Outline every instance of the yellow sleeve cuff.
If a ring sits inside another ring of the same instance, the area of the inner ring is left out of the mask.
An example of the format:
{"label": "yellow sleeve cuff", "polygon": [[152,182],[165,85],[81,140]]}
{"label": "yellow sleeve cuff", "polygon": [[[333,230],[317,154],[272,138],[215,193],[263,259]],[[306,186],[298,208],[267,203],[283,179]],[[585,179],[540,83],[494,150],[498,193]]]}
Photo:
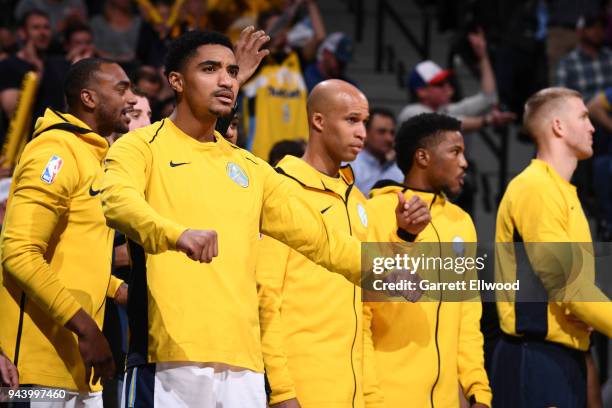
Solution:
{"label": "yellow sleeve cuff", "polygon": [[75,300],[67,300],[66,305],[57,309],[57,315],[53,317],[61,326],[65,326],[68,321],[81,309],[81,305]]}
{"label": "yellow sleeve cuff", "polygon": [[113,275],[110,276],[110,281],[108,286],[106,296],[110,298],[114,298],[115,295],[120,286],[124,283],[124,281],[118,278]]}
{"label": "yellow sleeve cuff", "polygon": [[168,242],[168,248],[171,250],[176,250],[176,244],[181,235],[188,229],[184,227],[177,224],[167,225],[166,234]]}
{"label": "yellow sleeve cuff", "polygon": [[283,402],[292,399],[296,398],[296,394],[294,389],[289,390],[278,393],[275,393],[273,389],[270,398],[270,405],[271,405]]}
{"label": "yellow sleeve cuff", "polygon": [[478,403],[484,404],[488,406],[489,407],[491,407],[492,399],[492,395],[490,391],[480,390],[479,390],[468,396],[468,400],[472,399],[472,398]]}

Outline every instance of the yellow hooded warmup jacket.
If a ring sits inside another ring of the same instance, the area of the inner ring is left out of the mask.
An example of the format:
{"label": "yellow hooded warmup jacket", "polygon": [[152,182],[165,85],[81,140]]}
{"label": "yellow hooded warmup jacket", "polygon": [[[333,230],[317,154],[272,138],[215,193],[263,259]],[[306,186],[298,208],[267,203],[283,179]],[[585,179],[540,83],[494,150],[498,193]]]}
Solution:
{"label": "yellow hooded warmup jacket", "polygon": [[[372,361],[371,337],[363,333],[361,289],[346,280],[309,260],[298,252],[265,235],[260,246],[256,273],[260,298],[260,315],[264,363],[271,390],[271,405],[296,397],[303,407],[365,407],[382,406],[382,398],[374,377],[373,366],[367,367]],[[313,210],[319,212],[333,228],[344,231],[361,240],[366,240],[370,220],[366,211],[366,199],[354,185],[353,174],[349,166],[341,168],[339,177],[335,178],[323,174],[301,159],[287,155],[277,166],[277,171],[300,187],[301,195]]]}
{"label": "yellow hooded warmup jacket", "polygon": [[15,360],[22,384],[35,384],[77,391],[101,390],[100,384],[90,387],[85,381],[84,365],[79,352],[77,336],[63,326],[81,307],[102,327],[106,297],[114,295],[121,281],[111,276],[113,231],[106,226],[99,195],[102,175],[102,161],[108,149],[107,141],[74,116],[60,113],[47,109],[43,117],[37,120],[33,139],[26,147],[15,170],[0,242],[3,272],[0,294],[0,346],[11,359]]}
{"label": "yellow hooded warmup jacket", "polygon": [[[492,397],[487,375],[484,368],[483,337],[480,331],[481,303],[477,301],[454,302],[446,301],[426,301],[422,299],[416,303],[398,302],[369,302],[365,304],[364,325],[369,326],[373,341],[377,377],[387,408],[415,407],[424,408],[455,408],[459,406],[458,385],[460,385],[466,398],[490,406]],[[397,192],[403,191],[407,200],[414,195],[419,196],[429,207],[433,221],[416,237],[416,243],[477,242],[476,232],[470,216],[442,195],[408,189],[403,185],[389,181],[379,188],[374,188],[368,201],[368,211],[372,224],[374,241],[385,242],[385,237],[397,228],[393,211],[397,202]]]}

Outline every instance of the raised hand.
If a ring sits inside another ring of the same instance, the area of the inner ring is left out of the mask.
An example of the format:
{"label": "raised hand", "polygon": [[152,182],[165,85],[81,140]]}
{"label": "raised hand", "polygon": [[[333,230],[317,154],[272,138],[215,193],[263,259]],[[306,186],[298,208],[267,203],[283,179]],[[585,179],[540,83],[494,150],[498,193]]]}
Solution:
{"label": "raised hand", "polygon": [[263,30],[255,31],[254,26],[247,26],[241,33],[234,47],[237,64],[239,65],[238,81],[241,86],[253,75],[263,58],[269,54],[269,50],[265,49],[261,51],[261,47],[271,39]]}

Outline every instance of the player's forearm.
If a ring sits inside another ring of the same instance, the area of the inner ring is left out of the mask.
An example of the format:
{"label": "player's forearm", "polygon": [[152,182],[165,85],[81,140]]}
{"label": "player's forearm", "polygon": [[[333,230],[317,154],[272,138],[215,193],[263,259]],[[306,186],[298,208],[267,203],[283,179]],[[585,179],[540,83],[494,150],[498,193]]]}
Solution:
{"label": "player's forearm", "polygon": [[3,247],[3,260],[2,265],[4,270],[25,293],[27,297],[35,302],[41,309],[47,313],[60,325],[64,325],[81,306],[59,279],[56,274],[52,272],[42,253],[36,247],[31,244],[15,242],[8,242],[6,238]]}
{"label": "player's forearm", "polygon": [[122,232],[145,249],[149,253],[159,253],[175,249],[179,237],[187,228],[180,225],[157,214],[142,197],[128,188],[115,185],[102,192],[102,206],[108,225]]}

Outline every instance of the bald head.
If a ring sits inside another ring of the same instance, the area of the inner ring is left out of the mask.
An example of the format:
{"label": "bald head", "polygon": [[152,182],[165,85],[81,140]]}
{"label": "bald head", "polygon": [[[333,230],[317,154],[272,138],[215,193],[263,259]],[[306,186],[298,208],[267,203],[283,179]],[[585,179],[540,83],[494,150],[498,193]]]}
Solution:
{"label": "bald head", "polygon": [[315,112],[320,113],[324,113],[334,109],[343,108],[348,104],[355,103],[367,103],[367,99],[361,91],[353,85],[345,81],[337,79],[330,79],[322,82],[316,85],[311,92],[308,98],[307,105],[308,116],[311,121],[312,116]]}
{"label": "bald head", "polygon": [[309,141],[307,150],[321,156],[329,157],[334,163],[348,162],[352,161],[363,147],[366,133],[366,125],[369,115],[369,108],[367,98],[359,89],[345,81],[334,79],[321,82],[315,86],[309,95],[307,107],[309,122]]}

